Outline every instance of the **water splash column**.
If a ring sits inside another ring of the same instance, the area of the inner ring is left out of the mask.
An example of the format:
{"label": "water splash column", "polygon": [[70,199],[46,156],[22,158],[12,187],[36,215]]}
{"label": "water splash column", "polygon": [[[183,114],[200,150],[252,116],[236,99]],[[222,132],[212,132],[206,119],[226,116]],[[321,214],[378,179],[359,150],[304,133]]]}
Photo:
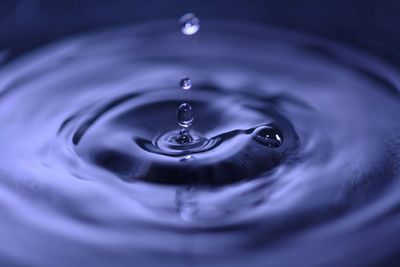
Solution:
{"label": "water splash column", "polygon": [[[177,110],[177,117],[178,123],[181,128],[179,135],[176,139],[179,144],[190,143],[194,140],[190,133],[190,127],[194,120],[194,111],[192,106],[188,103],[182,103]],[[187,13],[182,16],[179,21],[180,29],[183,35],[190,36],[196,34],[200,28],[200,22],[198,18],[192,13]],[[186,77],[181,79],[179,83],[181,89],[187,91],[191,89],[192,85],[190,77]]]}

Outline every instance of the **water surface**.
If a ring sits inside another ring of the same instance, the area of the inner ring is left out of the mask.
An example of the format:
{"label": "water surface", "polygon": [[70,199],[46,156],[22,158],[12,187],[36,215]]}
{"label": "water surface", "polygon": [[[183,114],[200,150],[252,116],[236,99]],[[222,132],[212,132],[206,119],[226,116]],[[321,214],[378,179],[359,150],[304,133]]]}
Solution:
{"label": "water surface", "polygon": [[[0,232],[3,242],[0,248],[0,263],[12,266],[318,266],[365,266],[398,260],[400,242],[396,237],[400,231],[399,136],[399,62],[385,60],[361,50],[311,36],[266,27],[228,22],[203,23],[200,33],[190,37],[180,34],[174,22],[155,22],[79,36],[50,45],[11,62],[0,69],[0,207],[1,211]],[[196,114],[191,130],[196,139],[208,141],[183,153],[165,144],[165,137],[179,130],[175,110],[183,102],[190,102]],[[271,146],[258,142],[254,135],[260,127],[275,127],[283,137],[281,145]],[[188,91],[180,90],[179,81],[185,77],[192,77],[192,88]]]}

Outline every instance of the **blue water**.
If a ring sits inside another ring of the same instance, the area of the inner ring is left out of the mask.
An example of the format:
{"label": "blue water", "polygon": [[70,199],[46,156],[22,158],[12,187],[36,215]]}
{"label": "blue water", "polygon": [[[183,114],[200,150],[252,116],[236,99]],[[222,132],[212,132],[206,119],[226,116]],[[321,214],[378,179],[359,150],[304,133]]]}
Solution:
{"label": "blue water", "polygon": [[[176,22],[163,21],[81,35],[49,45],[6,64],[0,70],[0,139],[2,152],[0,156],[0,233],[3,243],[0,247],[0,262],[5,266],[352,266],[382,265],[398,260],[400,220],[398,210],[400,203],[399,163],[400,139],[399,71],[397,62],[389,62],[359,49],[308,35],[249,24],[226,22],[202,23],[199,33],[188,38],[176,30]],[[175,110],[184,101],[194,106],[195,118],[190,128],[194,141],[184,149],[174,147],[168,140],[180,131]],[[192,89],[183,91],[178,82],[184,77],[192,77]]]}

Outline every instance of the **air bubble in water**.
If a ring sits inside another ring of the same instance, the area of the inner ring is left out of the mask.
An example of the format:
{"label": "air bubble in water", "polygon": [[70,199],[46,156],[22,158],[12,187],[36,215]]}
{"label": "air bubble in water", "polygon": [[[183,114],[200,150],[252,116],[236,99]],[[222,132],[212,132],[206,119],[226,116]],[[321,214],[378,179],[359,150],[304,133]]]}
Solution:
{"label": "air bubble in water", "polygon": [[264,126],[257,128],[254,133],[254,139],[258,142],[269,147],[273,147],[275,148],[281,146],[283,142],[283,136],[281,132],[278,128],[270,126]]}
{"label": "air bubble in water", "polygon": [[190,126],[194,120],[194,113],[193,109],[191,105],[187,103],[184,103],[180,105],[177,111],[177,117],[179,125],[186,128]]}
{"label": "air bubble in water", "polygon": [[179,21],[180,28],[182,33],[186,35],[192,35],[198,32],[200,28],[200,22],[198,18],[192,13],[187,13],[182,16]]}
{"label": "air bubble in water", "polygon": [[191,89],[192,86],[190,78],[186,77],[186,78],[181,79],[180,83],[179,83],[181,88],[184,90],[188,90]]}

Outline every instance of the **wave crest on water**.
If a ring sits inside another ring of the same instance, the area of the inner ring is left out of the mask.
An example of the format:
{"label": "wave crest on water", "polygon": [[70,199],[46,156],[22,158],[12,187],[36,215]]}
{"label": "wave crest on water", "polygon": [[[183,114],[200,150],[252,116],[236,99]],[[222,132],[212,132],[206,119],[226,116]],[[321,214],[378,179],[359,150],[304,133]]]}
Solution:
{"label": "wave crest on water", "polygon": [[[0,234],[7,244],[0,248],[0,262],[13,266],[60,266],[60,261],[66,266],[130,266],[135,263],[145,266],[173,265],[228,266],[331,266],[336,265],[361,266],[399,261],[400,242],[395,237],[399,230],[399,203],[400,124],[396,114],[400,114],[398,69],[396,64],[334,42],[303,34],[247,24],[227,22],[203,23],[201,32],[192,39],[181,36],[172,22],[155,22],[79,36],[55,43],[6,64],[0,70],[0,139],[2,149],[0,165],[0,207],[3,214],[0,223]],[[163,135],[179,129],[176,119],[176,109],[183,100],[191,102],[196,113],[192,132],[210,141],[191,154],[195,159],[182,161],[187,155],[169,151],[170,147],[158,142]],[[253,137],[259,126],[278,128],[284,138],[281,146],[265,146]],[[190,94],[181,91],[177,82],[184,76],[193,78]]]}

